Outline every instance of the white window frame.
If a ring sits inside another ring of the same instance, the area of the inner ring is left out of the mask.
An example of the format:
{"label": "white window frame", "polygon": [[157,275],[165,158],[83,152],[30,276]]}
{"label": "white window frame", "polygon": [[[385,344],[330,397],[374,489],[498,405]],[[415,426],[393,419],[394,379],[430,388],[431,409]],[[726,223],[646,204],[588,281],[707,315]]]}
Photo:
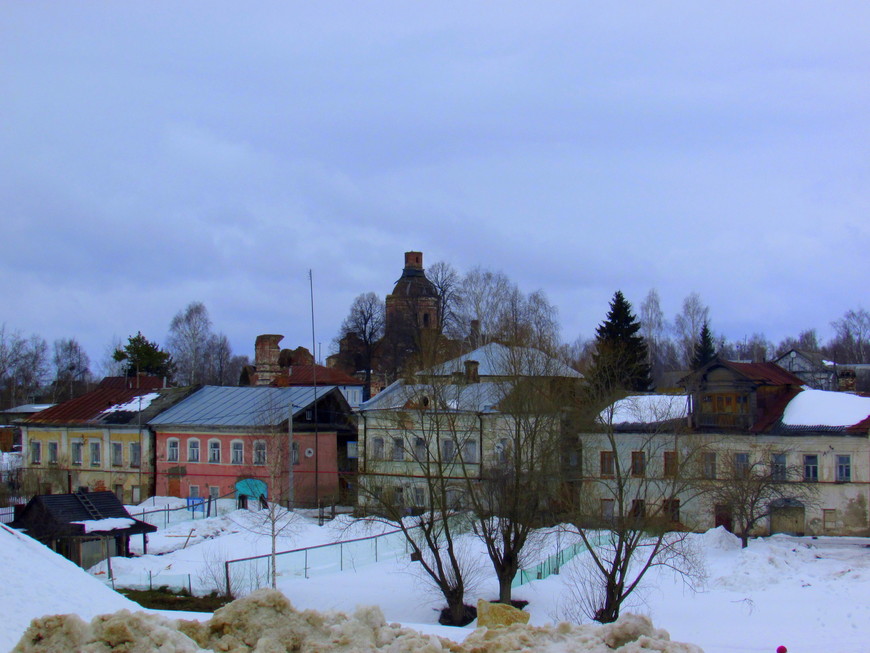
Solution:
{"label": "white window frame", "polygon": [[208,442],[208,463],[213,464],[221,464],[221,449],[222,449],[220,440],[214,439],[210,439]]}
{"label": "white window frame", "polygon": [[839,483],[847,483],[852,481],[851,462],[851,455],[847,454],[837,454],[835,458],[836,469],[835,470],[835,480]]}
{"label": "white window frame", "polygon": [[199,485],[190,485],[189,488],[188,497],[191,498],[200,498],[199,487]]}
{"label": "white window frame", "polygon": [[244,465],[244,442],[240,440],[233,440],[231,443],[231,463],[237,465]]}
{"label": "white window frame", "polygon": [[59,443],[56,441],[48,441],[48,464],[58,464],[59,454]]}
{"label": "white window frame", "polygon": [[383,437],[373,437],[372,452],[372,460],[383,460],[385,456],[385,446]]}
{"label": "white window frame", "polygon": [[[198,463],[201,461],[201,451],[200,442],[198,438],[192,438],[187,441],[187,462]],[[191,455],[194,450],[197,454],[194,456]]]}
{"label": "white window frame", "polygon": [[129,445],[130,467],[141,467],[141,443],[137,442],[130,442]]}
{"label": "white window frame", "polygon": [[171,438],[167,440],[167,462],[180,462],[180,442],[178,438]]}
{"label": "white window frame", "polygon": [[31,463],[35,465],[41,464],[42,460],[42,442],[38,440],[31,440],[30,445]]}
{"label": "white window frame", "polygon": [[403,438],[399,437],[393,437],[391,441],[392,441],[392,455],[391,460],[399,462],[404,461],[404,443]]}
{"label": "white window frame", "polygon": [[74,440],[70,443],[71,451],[71,464],[76,465],[82,465],[83,461],[83,442],[80,440]]}
{"label": "white window frame", "polygon": [[265,465],[267,461],[267,449],[265,441],[255,441],[253,451],[253,465]]}

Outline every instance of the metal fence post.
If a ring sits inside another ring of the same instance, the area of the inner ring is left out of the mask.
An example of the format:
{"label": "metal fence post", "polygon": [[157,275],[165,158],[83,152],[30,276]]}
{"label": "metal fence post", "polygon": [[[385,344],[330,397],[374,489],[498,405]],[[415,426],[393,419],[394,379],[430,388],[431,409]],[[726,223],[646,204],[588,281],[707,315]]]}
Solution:
{"label": "metal fence post", "polygon": [[307,580],[308,578],[308,550],[306,549],[304,553],[304,576]]}
{"label": "metal fence post", "polygon": [[224,563],[225,569],[226,591],[226,595],[228,598],[232,596],[231,592],[230,575],[230,565],[229,561]]}

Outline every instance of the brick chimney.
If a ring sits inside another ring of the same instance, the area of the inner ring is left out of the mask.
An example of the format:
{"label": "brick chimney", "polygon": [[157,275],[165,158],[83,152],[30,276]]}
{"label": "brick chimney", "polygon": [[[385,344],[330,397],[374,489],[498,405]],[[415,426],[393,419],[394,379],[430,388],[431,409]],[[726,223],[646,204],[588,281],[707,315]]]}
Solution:
{"label": "brick chimney", "polygon": [[405,269],[423,269],[423,254],[420,252],[412,251],[410,252],[405,252]]}
{"label": "brick chimney", "polygon": [[467,360],[464,362],[465,370],[465,379],[467,383],[479,383],[480,379],[479,374],[479,362],[474,360]]}
{"label": "brick chimney", "polygon": [[283,339],[283,335],[273,334],[263,334],[256,337],[255,345],[255,363],[257,379],[257,385],[269,385],[281,371],[279,364],[280,349],[279,344]]}

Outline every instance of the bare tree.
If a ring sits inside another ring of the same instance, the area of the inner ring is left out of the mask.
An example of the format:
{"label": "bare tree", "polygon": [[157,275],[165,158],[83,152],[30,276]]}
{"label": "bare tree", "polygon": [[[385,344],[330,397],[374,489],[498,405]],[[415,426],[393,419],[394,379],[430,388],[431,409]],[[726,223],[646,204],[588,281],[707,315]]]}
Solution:
{"label": "bare tree", "polygon": [[88,356],[75,338],[56,340],[53,345],[54,354],[52,359],[54,376],[53,385],[54,402],[58,401],[65,393],[68,399],[73,398],[75,384],[84,384],[90,377],[90,362]]}
{"label": "bare tree", "polygon": [[709,500],[720,510],[725,512],[733,521],[733,530],[741,539],[742,547],[747,547],[750,534],[761,521],[770,517],[775,510],[795,506],[805,506],[814,502],[818,493],[817,485],[811,482],[804,482],[804,471],[801,465],[787,465],[788,451],[766,446],[753,452],[728,450],[717,452],[708,452],[707,456],[715,456],[709,461],[715,460],[715,470],[708,470],[708,476],[715,475],[716,479],[709,482]]}
{"label": "bare tree", "polygon": [[840,363],[865,363],[870,361],[870,313],[861,307],[856,310],[848,310],[841,319],[831,322],[835,335],[828,347],[835,360]]}
{"label": "bare tree", "polygon": [[438,313],[440,322],[439,331],[453,338],[461,338],[467,329],[467,325],[461,324],[458,311],[462,301],[462,288],[460,282],[460,276],[453,266],[447,262],[439,261],[428,267],[427,277],[435,287],[438,294],[439,309]]}
{"label": "bare tree", "polygon": [[370,398],[372,364],[378,344],[384,334],[385,320],[384,302],[373,292],[359,294],[354,300],[348,315],[342,323],[337,341],[346,341],[346,348],[343,348],[350,360],[342,360],[342,364],[351,367],[355,370],[364,370],[365,376],[364,399]]}
{"label": "bare tree", "polygon": [[694,345],[703,325],[710,323],[710,308],[703,303],[700,295],[696,292],[692,292],[683,301],[681,312],[675,317],[674,325],[680,362],[684,369],[689,369],[694,352]]}
{"label": "bare tree", "polygon": [[43,338],[34,334],[27,339],[17,332],[7,332],[5,324],[0,329],[0,390],[3,403],[8,407],[14,406],[24,400],[34,400],[49,378],[49,366],[48,345]]}
{"label": "bare tree", "polygon": [[194,301],[173,317],[170,323],[167,345],[175,363],[177,381],[182,385],[191,385],[202,382],[206,374],[207,351],[212,342],[211,322],[207,309],[203,303]]}
{"label": "bare tree", "polygon": [[615,622],[624,603],[640,585],[646,573],[654,567],[666,567],[675,571],[692,588],[702,579],[703,570],[684,533],[680,531],[680,509],[685,503],[698,497],[705,490],[696,482],[703,446],[680,427],[685,423],[685,398],[648,395],[624,398],[610,403],[587,424],[579,440],[583,443],[585,485],[582,494],[571,497],[573,529],[588,549],[590,575],[583,580],[581,608],[588,617],[603,623]]}
{"label": "bare tree", "polygon": [[659,295],[657,290],[652,288],[640,305],[639,318],[641,326],[641,334],[647,345],[650,374],[654,384],[658,385],[665,370],[667,349],[666,344],[667,325],[661,308]]}
{"label": "bare tree", "polygon": [[464,329],[470,329],[472,322],[477,324],[479,332],[469,335],[475,337],[476,341],[471,343],[472,348],[485,344],[493,339],[502,310],[503,303],[510,293],[515,290],[515,284],[502,272],[495,272],[476,267],[462,277],[461,302],[458,309],[459,319]]}
{"label": "bare tree", "polygon": [[124,362],[115,357],[115,353],[122,350],[124,346],[123,339],[118,336],[114,336],[111,340],[105,347],[103,351],[103,355],[98,364],[97,374],[101,377],[115,377],[124,375],[126,366]]}

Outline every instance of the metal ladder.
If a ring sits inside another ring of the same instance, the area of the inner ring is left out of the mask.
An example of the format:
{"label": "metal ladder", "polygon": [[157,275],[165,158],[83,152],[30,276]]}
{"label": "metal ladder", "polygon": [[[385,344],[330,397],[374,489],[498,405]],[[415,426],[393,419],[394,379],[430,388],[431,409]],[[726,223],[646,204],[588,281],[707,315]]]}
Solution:
{"label": "metal ladder", "polygon": [[94,505],[90,499],[85,493],[77,492],[76,496],[80,502],[84,507],[89,514],[93,519],[98,520],[103,519],[103,517],[96,507]]}

